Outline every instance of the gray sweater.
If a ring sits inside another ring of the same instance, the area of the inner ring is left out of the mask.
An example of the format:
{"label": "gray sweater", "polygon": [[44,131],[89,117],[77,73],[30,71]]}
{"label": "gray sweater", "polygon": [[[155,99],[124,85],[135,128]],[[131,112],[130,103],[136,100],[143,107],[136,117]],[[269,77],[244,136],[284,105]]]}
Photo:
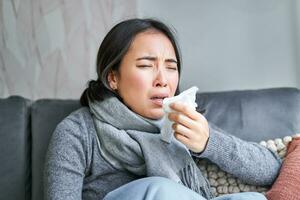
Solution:
{"label": "gray sweater", "polygon": [[[44,174],[44,189],[45,199],[58,200],[77,200],[82,199],[89,200],[102,199],[109,192],[120,186],[125,184],[138,178],[136,175],[117,170],[104,160],[99,151],[97,143],[97,136],[92,117],[88,108],[84,107],[72,113],[59,124],[53,134],[47,151]],[[241,179],[246,183],[258,185],[271,185],[276,178],[281,165],[281,161],[275,154],[258,144],[241,140],[233,136],[226,134],[220,129],[210,125],[210,137],[205,151],[200,154],[193,154],[193,156],[207,158],[218,165],[222,169]]]}

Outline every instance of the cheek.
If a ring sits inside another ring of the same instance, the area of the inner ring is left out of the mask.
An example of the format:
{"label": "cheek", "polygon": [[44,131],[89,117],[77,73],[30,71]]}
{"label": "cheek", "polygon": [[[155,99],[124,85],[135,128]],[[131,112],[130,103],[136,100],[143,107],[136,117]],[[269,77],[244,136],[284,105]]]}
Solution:
{"label": "cheek", "polygon": [[178,75],[174,76],[170,79],[170,81],[171,88],[173,95],[174,95],[178,86],[178,83],[179,79]]}
{"label": "cheek", "polygon": [[149,87],[149,77],[144,75],[141,73],[135,73],[129,78],[130,82],[130,85],[133,90],[135,90],[132,92],[136,92],[140,93],[147,90],[144,90]]}

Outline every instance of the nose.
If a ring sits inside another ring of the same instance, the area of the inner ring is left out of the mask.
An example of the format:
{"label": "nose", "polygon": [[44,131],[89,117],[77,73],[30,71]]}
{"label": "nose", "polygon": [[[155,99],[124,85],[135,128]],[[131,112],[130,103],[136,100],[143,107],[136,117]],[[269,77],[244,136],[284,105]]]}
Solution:
{"label": "nose", "polygon": [[154,86],[157,87],[166,87],[167,85],[167,81],[166,74],[160,69],[159,71],[158,69],[154,82]]}

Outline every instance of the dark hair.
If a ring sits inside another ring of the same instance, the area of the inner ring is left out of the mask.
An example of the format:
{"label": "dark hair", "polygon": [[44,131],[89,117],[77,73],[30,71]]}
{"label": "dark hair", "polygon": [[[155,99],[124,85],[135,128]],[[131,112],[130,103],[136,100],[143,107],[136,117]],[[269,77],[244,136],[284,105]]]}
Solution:
{"label": "dark hair", "polygon": [[[88,82],[88,86],[81,95],[80,102],[82,106],[88,106],[88,100],[92,101],[101,101],[105,99],[108,95],[117,95],[110,87],[107,79],[109,72],[114,71],[118,71],[122,60],[124,56],[127,52],[132,42],[137,34],[144,32],[148,30],[154,30],[163,33],[169,39],[173,46],[175,52],[179,74],[180,76],[181,66],[181,60],[179,48],[175,39],[173,31],[169,27],[163,23],[157,20],[151,19],[138,19],[137,18],[123,21],[114,26],[108,33],[105,37],[100,46],[98,51],[96,64],[96,68],[98,77],[97,80],[91,80]],[[176,92],[178,94],[178,86]]]}

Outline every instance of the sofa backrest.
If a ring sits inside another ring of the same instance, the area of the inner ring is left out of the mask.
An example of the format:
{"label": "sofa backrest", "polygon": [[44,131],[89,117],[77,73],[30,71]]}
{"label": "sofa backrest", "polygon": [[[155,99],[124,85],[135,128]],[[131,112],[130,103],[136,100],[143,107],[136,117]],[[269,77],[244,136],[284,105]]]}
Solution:
{"label": "sofa backrest", "polygon": [[30,200],[30,186],[31,182],[30,177],[30,121],[27,119],[30,119],[30,101],[21,97],[15,96],[4,99],[0,99],[0,164],[1,162],[0,171],[0,199],[11,200],[21,199]]}
{"label": "sofa backrest", "polygon": [[245,140],[250,141],[258,142],[265,140],[279,138],[297,133],[300,133],[300,90],[295,88],[275,88],[271,89],[249,90],[236,91],[202,93],[197,94],[198,109],[203,109],[204,107],[207,111],[205,116],[208,120],[229,133]]}
{"label": "sofa backrest", "polygon": [[31,123],[32,145],[32,151],[31,155],[32,163],[32,200],[43,200],[43,177],[44,161],[49,141],[58,123],[64,119],[68,115],[73,111],[80,107],[79,100],[58,100],[42,99],[44,100],[39,100],[33,103],[31,109]]}

